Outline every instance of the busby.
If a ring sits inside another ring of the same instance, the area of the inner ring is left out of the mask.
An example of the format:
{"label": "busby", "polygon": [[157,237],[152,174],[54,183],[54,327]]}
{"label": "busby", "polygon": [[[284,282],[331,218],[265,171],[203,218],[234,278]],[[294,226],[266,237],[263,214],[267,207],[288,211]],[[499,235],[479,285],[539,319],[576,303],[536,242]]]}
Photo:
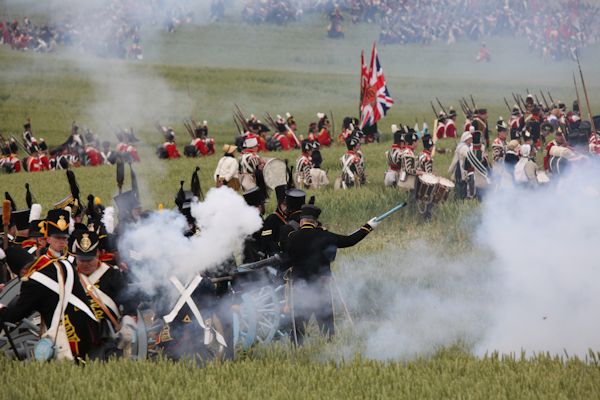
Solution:
{"label": "busby", "polygon": [[86,230],[75,230],[71,238],[72,242],[70,248],[69,247],[70,252],[83,260],[90,260],[95,258],[99,249],[99,239],[98,235],[94,232]]}

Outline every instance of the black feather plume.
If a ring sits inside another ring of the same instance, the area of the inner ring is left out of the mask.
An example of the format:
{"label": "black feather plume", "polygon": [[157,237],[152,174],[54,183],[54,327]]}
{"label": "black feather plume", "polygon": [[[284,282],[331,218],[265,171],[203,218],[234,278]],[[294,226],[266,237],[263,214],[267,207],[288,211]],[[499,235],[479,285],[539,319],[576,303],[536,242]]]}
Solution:
{"label": "black feather plume", "polygon": [[200,180],[198,174],[200,167],[196,167],[192,175],[191,184],[191,190],[194,196],[196,196],[200,201],[204,201]]}
{"label": "black feather plume", "polygon": [[33,202],[33,197],[31,193],[29,184],[27,183],[25,184],[26,192],[26,202],[29,209],[31,209]]}
{"label": "black feather plume", "polygon": [[76,179],[74,172],[71,170],[67,170],[66,172],[68,181],[69,183],[71,193],[74,199],[78,199],[79,201],[79,196],[80,192]]}
{"label": "black feather plume", "polygon": [[5,192],[5,199],[10,201],[11,203],[11,211],[16,211],[16,205],[10,194],[7,192]]}
{"label": "black feather plume", "polygon": [[185,181],[180,181],[180,187],[175,199],[175,203],[180,210],[182,209],[183,205],[185,202],[185,193],[183,188],[184,182]]}
{"label": "black feather plume", "polygon": [[119,159],[116,164],[116,179],[119,190],[119,193],[121,193],[123,184],[124,182],[124,164],[121,159]]}

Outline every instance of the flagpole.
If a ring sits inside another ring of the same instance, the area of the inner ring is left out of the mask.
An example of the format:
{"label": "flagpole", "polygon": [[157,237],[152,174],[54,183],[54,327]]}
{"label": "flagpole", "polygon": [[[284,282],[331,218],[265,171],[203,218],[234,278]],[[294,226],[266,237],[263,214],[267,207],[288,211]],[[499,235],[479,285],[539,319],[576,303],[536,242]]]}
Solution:
{"label": "flagpole", "polygon": [[365,63],[364,65],[364,50],[361,50],[361,58],[360,73],[360,77],[359,81],[360,85],[359,98],[358,110],[359,120],[361,117],[361,107],[363,99],[364,93],[364,86],[363,81],[364,77],[363,76]]}

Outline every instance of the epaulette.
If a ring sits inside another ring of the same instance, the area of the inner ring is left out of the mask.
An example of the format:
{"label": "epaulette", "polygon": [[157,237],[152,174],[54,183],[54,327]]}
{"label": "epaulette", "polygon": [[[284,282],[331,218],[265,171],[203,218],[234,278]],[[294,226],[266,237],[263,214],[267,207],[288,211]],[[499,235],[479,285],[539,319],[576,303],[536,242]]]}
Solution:
{"label": "epaulette", "polygon": [[45,255],[42,255],[35,261],[23,276],[22,279],[24,281],[28,280],[29,277],[35,272],[41,271],[41,270],[45,268],[49,265],[53,263],[53,259]]}

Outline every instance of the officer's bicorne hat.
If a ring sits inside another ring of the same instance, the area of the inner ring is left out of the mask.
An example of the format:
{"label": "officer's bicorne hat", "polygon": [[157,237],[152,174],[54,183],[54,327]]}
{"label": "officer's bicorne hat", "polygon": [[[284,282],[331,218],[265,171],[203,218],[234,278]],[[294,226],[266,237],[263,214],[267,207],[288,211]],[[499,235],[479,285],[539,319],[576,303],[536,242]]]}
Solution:
{"label": "officer's bicorne hat", "polygon": [[29,237],[32,238],[44,237],[43,231],[45,224],[44,225],[44,220],[36,219],[38,220],[32,220],[29,224]]}
{"label": "officer's bicorne hat", "polygon": [[70,215],[67,210],[59,209],[52,209],[54,210],[49,210],[46,218],[44,222],[44,226],[43,231],[45,237],[54,236],[69,237],[69,231]]}
{"label": "officer's bicorne hat", "polygon": [[90,260],[96,257],[99,249],[99,239],[97,233],[86,230],[75,230],[72,236],[72,243],[69,248],[70,252],[83,260]]}
{"label": "officer's bicorne hat", "polygon": [[432,138],[433,137],[429,134],[425,134],[422,138],[423,145],[424,149],[428,149],[432,148],[434,144]]}
{"label": "officer's bicorne hat", "polygon": [[299,189],[293,188],[285,191],[285,203],[287,207],[287,212],[293,212],[301,209],[302,205],[304,205],[306,198],[306,193]]}
{"label": "officer's bicorne hat", "polygon": [[5,250],[6,256],[5,260],[12,273],[19,276],[21,271],[33,263],[35,259],[27,250],[19,246],[10,246]]}
{"label": "officer's bicorne hat", "polygon": [[261,205],[265,203],[265,198],[262,190],[257,186],[253,188],[244,193],[243,196],[245,200],[248,205],[256,207]]}
{"label": "officer's bicorne hat", "polygon": [[321,213],[321,209],[313,204],[306,204],[301,207],[300,219],[310,219],[317,220],[319,217]]}

